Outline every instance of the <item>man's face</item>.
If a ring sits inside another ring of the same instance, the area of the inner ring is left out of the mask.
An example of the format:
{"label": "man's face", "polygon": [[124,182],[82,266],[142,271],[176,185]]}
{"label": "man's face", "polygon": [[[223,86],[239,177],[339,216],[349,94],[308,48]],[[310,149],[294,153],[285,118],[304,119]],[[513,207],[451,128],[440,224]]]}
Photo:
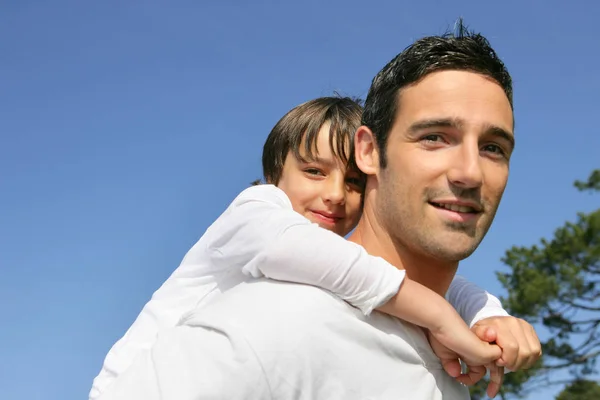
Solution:
{"label": "man's face", "polygon": [[417,84],[404,88],[399,95],[398,110],[387,141],[387,166],[378,172],[378,191],[376,212],[380,214],[379,218],[397,243],[415,252],[446,261],[458,261],[467,257],[475,250],[489,229],[507,183],[510,157],[514,145],[512,109],[503,90],[496,82],[476,73],[461,71],[442,71],[429,74]]}

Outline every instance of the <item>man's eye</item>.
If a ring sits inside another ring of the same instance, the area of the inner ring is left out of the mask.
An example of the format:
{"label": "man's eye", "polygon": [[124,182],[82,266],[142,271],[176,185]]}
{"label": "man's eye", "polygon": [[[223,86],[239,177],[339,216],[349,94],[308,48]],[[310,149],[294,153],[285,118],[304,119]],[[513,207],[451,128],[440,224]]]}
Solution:
{"label": "man's eye", "polygon": [[487,144],[489,145],[485,145],[483,148],[484,151],[500,155],[505,155],[505,153],[503,149],[499,146],[495,144]]}
{"label": "man's eye", "polygon": [[429,142],[438,142],[442,141],[442,139],[441,135],[437,134],[430,134],[425,136],[420,139]]}

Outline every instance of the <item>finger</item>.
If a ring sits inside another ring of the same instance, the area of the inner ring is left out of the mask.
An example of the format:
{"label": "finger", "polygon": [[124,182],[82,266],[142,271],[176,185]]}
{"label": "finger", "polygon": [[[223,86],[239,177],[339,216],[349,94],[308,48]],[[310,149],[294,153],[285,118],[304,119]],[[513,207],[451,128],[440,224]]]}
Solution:
{"label": "finger", "polygon": [[467,373],[462,374],[456,378],[457,381],[467,386],[471,386],[475,384],[485,376],[487,371],[485,366],[468,366],[468,370]]}
{"label": "finger", "polygon": [[478,345],[470,350],[470,354],[461,354],[461,359],[468,365],[485,365],[491,363],[495,363],[502,355],[502,349],[498,346],[483,342],[480,341]]}
{"label": "finger", "polygon": [[527,360],[523,365],[522,368],[525,369],[531,368],[540,358],[542,354],[541,344],[539,339],[533,327],[529,323],[525,322],[527,326],[525,330],[526,332],[526,338],[528,341],[530,355]]}
{"label": "finger", "polygon": [[515,340],[517,344],[517,355],[513,364],[508,367],[512,370],[515,371],[522,369],[524,365],[528,364],[528,361],[532,355],[532,350],[530,346],[530,342],[528,338],[528,326],[527,328],[528,323],[526,321],[519,319],[515,319],[515,323],[514,323],[511,331]]}
{"label": "finger", "polygon": [[496,343],[502,350],[502,355],[497,365],[504,366],[514,371],[514,367],[517,361],[519,353],[519,345],[517,340],[513,334],[513,329],[503,329],[501,333],[497,337]]}
{"label": "finger", "polygon": [[476,324],[471,330],[474,332],[479,339],[485,341],[489,343],[496,341],[497,337],[497,333],[495,329],[493,327],[481,325]]}
{"label": "finger", "polygon": [[455,378],[460,376],[462,372],[462,369],[460,363],[458,359],[449,359],[447,360],[441,360],[442,365],[444,369],[451,377]]}
{"label": "finger", "polygon": [[499,393],[500,389],[500,385],[497,384],[497,383],[490,381],[486,390],[486,393],[489,398],[495,398],[495,396]]}
{"label": "finger", "polygon": [[495,364],[487,365],[490,373],[490,381],[487,388],[487,395],[492,398],[496,396],[499,392],[503,381],[504,373],[504,368],[496,366]]}
{"label": "finger", "polygon": [[474,362],[468,362],[471,360],[464,360],[470,365],[482,365],[486,364],[493,363],[500,359],[503,353],[502,349],[498,345],[481,342],[482,349],[481,350],[481,354],[486,354],[485,359],[483,356]]}

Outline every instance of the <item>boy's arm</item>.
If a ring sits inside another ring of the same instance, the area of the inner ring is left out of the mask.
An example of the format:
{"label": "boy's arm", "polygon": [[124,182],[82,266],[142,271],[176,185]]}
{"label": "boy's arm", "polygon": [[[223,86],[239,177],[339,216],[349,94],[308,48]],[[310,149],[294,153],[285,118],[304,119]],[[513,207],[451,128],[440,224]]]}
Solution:
{"label": "boy's arm", "polygon": [[265,276],[272,279],[301,283],[320,287],[329,291],[361,310],[365,315],[369,315],[373,310],[381,306],[397,293],[405,275],[405,271],[398,269],[381,258],[369,255],[362,246],[348,241],[333,232],[321,228],[314,224],[308,225],[297,225],[283,231],[273,244],[269,246],[254,259],[244,267],[244,271],[255,277]]}
{"label": "boy's arm", "polygon": [[293,210],[291,204],[283,191],[271,185],[259,185],[246,190],[233,202],[231,206],[207,232],[207,246],[211,267],[220,270],[236,267],[255,277],[265,276],[272,279],[307,284],[328,290],[368,314],[396,294],[404,276],[404,271],[399,270],[379,257],[370,256],[361,246],[347,241],[339,235],[321,228]]}
{"label": "boy's arm", "polygon": [[475,284],[462,277],[457,275],[453,280],[446,294],[446,298],[450,304],[452,304],[464,321],[471,327],[481,320],[490,317],[503,317],[509,315],[503,308],[498,298],[497,298]]}

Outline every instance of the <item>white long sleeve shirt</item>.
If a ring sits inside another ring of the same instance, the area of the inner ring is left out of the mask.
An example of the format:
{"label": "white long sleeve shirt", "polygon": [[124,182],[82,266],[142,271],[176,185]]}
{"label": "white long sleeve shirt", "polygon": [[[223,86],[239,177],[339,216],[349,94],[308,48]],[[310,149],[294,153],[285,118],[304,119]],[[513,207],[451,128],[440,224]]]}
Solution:
{"label": "white long sleeve shirt", "polygon": [[152,347],[141,351],[128,369],[121,374],[98,400],[108,400],[368,400],[466,400],[470,398],[468,390],[445,372],[432,350],[422,329],[401,320],[376,311],[368,316],[324,290],[311,286],[261,279],[242,283],[188,314],[178,326],[161,331]]}
{"label": "white long sleeve shirt", "polygon": [[[355,307],[366,316],[396,294],[404,276],[404,271],[399,270],[379,257],[370,256],[362,247],[316,225],[294,211],[285,193],[272,185],[260,185],[245,189],[208,229],[202,237],[188,252],[180,265],[167,280],[153,295],[129,330],[108,352],[101,371],[94,381],[89,397],[94,400],[121,374],[129,367],[140,352],[151,347],[156,340],[159,331],[175,326],[185,313],[195,309],[201,311],[203,305],[227,291],[252,278],[266,277],[277,280],[307,284],[326,289]],[[456,277],[448,290],[447,298],[469,325],[487,317],[507,315],[496,298],[463,278]]]}

